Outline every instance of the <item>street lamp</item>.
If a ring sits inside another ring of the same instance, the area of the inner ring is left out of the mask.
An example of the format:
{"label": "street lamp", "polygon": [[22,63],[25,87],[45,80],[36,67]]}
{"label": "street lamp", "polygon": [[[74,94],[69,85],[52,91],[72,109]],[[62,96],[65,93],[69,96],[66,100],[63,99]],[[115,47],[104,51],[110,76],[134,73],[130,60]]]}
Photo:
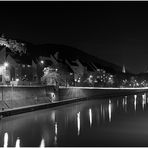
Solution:
{"label": "street lamp", "polygon": [[7,69],[8,65],[9,66],[8,62],[4,62],[3,66],[2,75],[2,80],[3,78],[2,82],[4,83],[5,80],[4,80],[7,76],[7,71],[6,73]]}
{"label": "street lamp", "polygon": [[8,67],[9,66],[8,62],[5,62],[4,65],[4,67]]}
{"label": "street lamp", "polygon": [[43,74],[44,62],[44,60],[40,60],[39,64],[38,62],[38,69],[39,67],[38,71],[39,69],[38,73],[38,77],[39,83],[41,82],[41,78]]}
{"label": "street lamp", "polygon": [[44,64],[44,61],[43,60],[39,61],[42,63],[40,64]]}

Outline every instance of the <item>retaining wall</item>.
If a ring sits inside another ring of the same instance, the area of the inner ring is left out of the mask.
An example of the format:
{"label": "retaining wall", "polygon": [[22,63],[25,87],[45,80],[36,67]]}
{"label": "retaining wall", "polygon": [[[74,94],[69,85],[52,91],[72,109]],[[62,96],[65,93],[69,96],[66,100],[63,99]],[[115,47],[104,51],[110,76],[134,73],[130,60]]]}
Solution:
{"label": "retaining wall", "polygon": [[13,108],[25,106],[40,104],[47,103],[56,102],[64,100],[68,100],[76,98],[86,98],[96,96],[112,96],[125,95],[147,91],[148,89],[148,88],[144,88],[140,89],[136,88],[130,89],[123,88],[125,89],[111,88],[105,88],[77,87],[71,87],[65,88],[67,87],[60,87],[57,91],[54,86],[47,87],[45,86],[17,86],[13,87],[9,86],[1,86],[0,89],[0,108]]}
{"label": "retaining wall", "polygon": [[20,86],[16,87],[18,86],[13,87],[9,86],[5,87],[7,86],[4,86],[0,87],[0,100],[10,100],[12,99],[16,100],[20,99],[18,100],[24,99],[37,97],[41,97],[46,96],[46,91],[44,87],[26,87],[28,86],[24,87],[21,86],[19,87]]}
{"label": "retaining wall", "polygon": [[48,87],[42,86],[9,86],[1,86],[0,89],[0,108],[4,108],[4,109],[20,107],[24,106],[40,104],[45,103],[49,103],[51,102],[49,97],[49,93],[52,92],[54,92],[54,88],[53,86],[46,88]]}
{"label": "retaining wall", "polygon": [[60,88],[59,91],[59,100],[67,100],[73,98],[82,98],[94,96],[112,96],[125,95],[138,93],[147,91],[148,89],[148,88],[141,89],[139,88],[132,88],[128,89],[124,88],[102,88],[80,87],[70,87],[68,88]]}

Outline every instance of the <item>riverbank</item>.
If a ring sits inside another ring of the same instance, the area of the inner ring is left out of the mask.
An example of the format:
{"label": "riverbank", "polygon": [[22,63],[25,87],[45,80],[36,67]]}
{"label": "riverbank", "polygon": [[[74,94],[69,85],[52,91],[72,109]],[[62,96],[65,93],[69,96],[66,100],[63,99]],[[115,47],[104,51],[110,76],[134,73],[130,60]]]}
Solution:
{"label": "riverbank", "polygon": [[[131,95],[137,93],[146,92],[148,89],[148,88],[105,88],[81,87],[60,87],[58,91],[58,95],[59,100],[54,100],[54,103],[52,100],[51,96],[37,97],[31,97],[23,99],[22,98],[18,100],[19,99],[6,99],[0,100],[0,109],[1,107],[0,113],[0,117],[4,117],[22,113],[33,111],[46,108],[55,107],[66,104],[75,102],[80,101],[91,99],[96,99],[95,96],[97,96],[97,100],[98,99],[102,98],[118,96]],[[53,91],[53,88],[50,89]]]}
{"label": "riverbank", "polygon": [[113,96],[117,95],[117,96],[121,95],[125,95],[137,93],[147,91],[148,89],[148,87],[136,88],[113,88],[105,87],[107,88],[101,87],[67,87],[69,88],[64,87],[60,87],[58,94],[59,96],[58,100],[67,100],[73,98],[84,98],[94,96]]}

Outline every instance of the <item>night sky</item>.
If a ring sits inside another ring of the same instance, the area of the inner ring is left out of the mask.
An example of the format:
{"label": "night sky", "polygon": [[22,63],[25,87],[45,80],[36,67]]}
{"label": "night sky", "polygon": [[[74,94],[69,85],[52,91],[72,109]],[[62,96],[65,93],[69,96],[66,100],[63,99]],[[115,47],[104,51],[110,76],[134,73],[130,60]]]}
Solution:
{"label": "night sky", "polygon": [[16,39],[15,38],[26,41],[31,42],[35,44],[44,43],[53,43],[60,44],[71,45],[98,57],[119,65],[125,65],[128,70],[134,73],[145,72],[148,68],[148,2],[105,2],[98,1],[90,2],[86,1],[78,2],[79,1],[71,2],[55,2],[48,1],[44,2],[0,2],[0,33],[4,33],[8,38]]}

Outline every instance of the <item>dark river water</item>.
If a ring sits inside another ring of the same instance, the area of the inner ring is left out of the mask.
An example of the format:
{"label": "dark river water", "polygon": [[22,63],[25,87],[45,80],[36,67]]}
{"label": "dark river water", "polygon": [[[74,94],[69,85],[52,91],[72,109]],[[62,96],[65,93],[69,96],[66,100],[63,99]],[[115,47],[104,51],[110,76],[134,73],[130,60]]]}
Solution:
{"label": "dark river water", "polygon": [[88,101],[88,100],[61,106],[49,109],[41,110],[22,114],[4,118],[0,120],[0,147],[33,147],[66,146],[131,146],[148,146],[148,96],[145,92],[141,94],[133,95],[119,97],[97,98]]}

